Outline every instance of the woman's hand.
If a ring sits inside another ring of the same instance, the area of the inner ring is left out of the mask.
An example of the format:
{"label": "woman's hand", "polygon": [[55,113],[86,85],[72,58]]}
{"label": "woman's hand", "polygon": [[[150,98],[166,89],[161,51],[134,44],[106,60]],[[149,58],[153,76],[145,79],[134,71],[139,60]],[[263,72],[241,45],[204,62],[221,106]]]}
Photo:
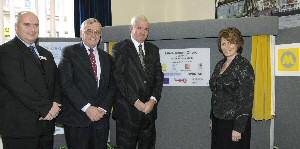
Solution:
{"label": "woman's hand", "polygon": [[236,142],[240,140],[241,138],[241,133],[238,132],[234,130],[232,132],[232,141]]}

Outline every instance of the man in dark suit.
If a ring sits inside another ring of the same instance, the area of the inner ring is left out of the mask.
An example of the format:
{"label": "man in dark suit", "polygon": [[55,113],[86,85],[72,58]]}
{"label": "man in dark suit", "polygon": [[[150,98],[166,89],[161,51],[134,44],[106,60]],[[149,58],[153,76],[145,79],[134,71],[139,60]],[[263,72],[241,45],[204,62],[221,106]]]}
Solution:
{"label": "man in dark suit", "polygon": [[60,90],[58,78],[58,71],[52,54],[41,46],[35,44],[39,33],[39,21],[36,15],[31,12],[20,12],[17,17],[17,21],[15,25],[16,35],[12,40],[0,46],[0,84],[0,133],[2,136],[3,145],[4,149],[18,149],[22,148],[35,149],[53,149],[53,140],[54,124],[53,119],[59,114],[60,108]]}
{"label": "man in dark suit", "polygon": [[58,119],[64,126],[66,142],[69,149],[107,149],[107,144],[109,129],[109,117],[111,108],[115,94],[116,86],[114,82],[112,73],[111,56],[107,53],[97,47],[101,37],[101,24],[94,17],[86,20],[82,23],[80,32],[82,40],[82,42],[74,45],[68,46],[63,49],[62,56],[59,66],[60,77],[64,95],[64,98],[62,102],[62,113]]}
{"label": "man in dark suit", "polygon": [[139,15],[132,18],[130,27],[131,35],[131,39],[127,39],[114,45],[113,50],[114,72],[114,76],[116,80],[118,89],[117,96],[117,100],[115,105],[114,116],[116,118],[117,130],[117,146],[121,149],[135,149],[137,145],[139,149],[151,149],[155,148],[155,137],[156,139],[155,121],[157,117],[157,104],[160,100],[163,82],[163,75],[160,62],[159,49],[153,44],[145,41],[149,32],[149,22],[145,16]]}

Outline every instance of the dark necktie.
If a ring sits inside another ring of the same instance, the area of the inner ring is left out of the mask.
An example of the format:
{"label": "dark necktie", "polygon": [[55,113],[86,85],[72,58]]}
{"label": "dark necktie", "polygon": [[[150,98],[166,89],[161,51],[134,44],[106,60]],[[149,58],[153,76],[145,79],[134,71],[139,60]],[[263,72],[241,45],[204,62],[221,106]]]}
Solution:
{"label": "dark necktie", "polygon": [[139,57],[144,70],[145,70],[144,56],[144,53],[142,49],[142,44],[141,44],[138,46],[139,50]]}
{"label": "dark necktie", "polygon": [[93,52],[94,50],[93,49],[89,49],[90,53],[89,58],[90,56],[90,59],[93,69],[96,80],[97,81],[98,81],[97,72],[97,66],[94,53]]}
{"label": "dark necktie", "polygon": [[39,57],[34,49],[36,47],[32,46],[29,46],[30,49],[33,54],[38,61],[40,62],[40,58]]}

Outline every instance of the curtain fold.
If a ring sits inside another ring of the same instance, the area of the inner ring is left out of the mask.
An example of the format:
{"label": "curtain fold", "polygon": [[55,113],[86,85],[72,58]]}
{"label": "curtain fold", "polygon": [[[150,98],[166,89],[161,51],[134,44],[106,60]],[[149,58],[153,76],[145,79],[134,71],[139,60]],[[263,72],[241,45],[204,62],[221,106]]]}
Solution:
{"label": "curtain fold", "polygon": [[273,57],[274,43],[273,36],[269,35],[263,35],[259,36],[253,36],[252,39],[252,58],[251,62],[255,72],[255,79],[254,96],[253,111],[252,109],[253,114],[252,117],[256,120],[268,120],[273,119],[274,115],[274,97],[275,99],[274,92],[274,74]]}
{"label": "curtain fold", "polygon": [[112,24],[111,5],[111,0],[74,0],[74,21],[75,37],[80,37],[80,26],[83,21],[89,18],[95,18],[100,21],[100,22],[102,25],[102,27],[107,26],[111,26]]}

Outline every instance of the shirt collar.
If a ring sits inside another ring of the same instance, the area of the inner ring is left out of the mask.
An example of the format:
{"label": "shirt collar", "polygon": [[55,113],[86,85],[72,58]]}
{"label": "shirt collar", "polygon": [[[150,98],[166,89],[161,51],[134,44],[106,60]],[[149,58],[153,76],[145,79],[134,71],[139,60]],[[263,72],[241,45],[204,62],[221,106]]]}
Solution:
{"label": "shirt collar", "polygon": [[142,45],[143,48],[141,49],[144,49],[144,42],[140,43],[133,38],[131,34],[131,39],[134,44],[135,48],[138,49],[138,47],[141,43]]}
{"label": "shirt collar", "polygon": [[24,43],[27,47],[31,46],[35,47],[35,43],[32,43],[31,45],[28,43],[27,43],[19,37],[18,36],[17,34],[16,37]]}
{"label": "shirt collar", "polygon": [[[89,53],[90,52],[89,49],[90,49],[83,41],[83,44],[85,48],[88,52]],[[92,48],[95,52],[97,49],[96,47],[98,46],[96,46]]]}

